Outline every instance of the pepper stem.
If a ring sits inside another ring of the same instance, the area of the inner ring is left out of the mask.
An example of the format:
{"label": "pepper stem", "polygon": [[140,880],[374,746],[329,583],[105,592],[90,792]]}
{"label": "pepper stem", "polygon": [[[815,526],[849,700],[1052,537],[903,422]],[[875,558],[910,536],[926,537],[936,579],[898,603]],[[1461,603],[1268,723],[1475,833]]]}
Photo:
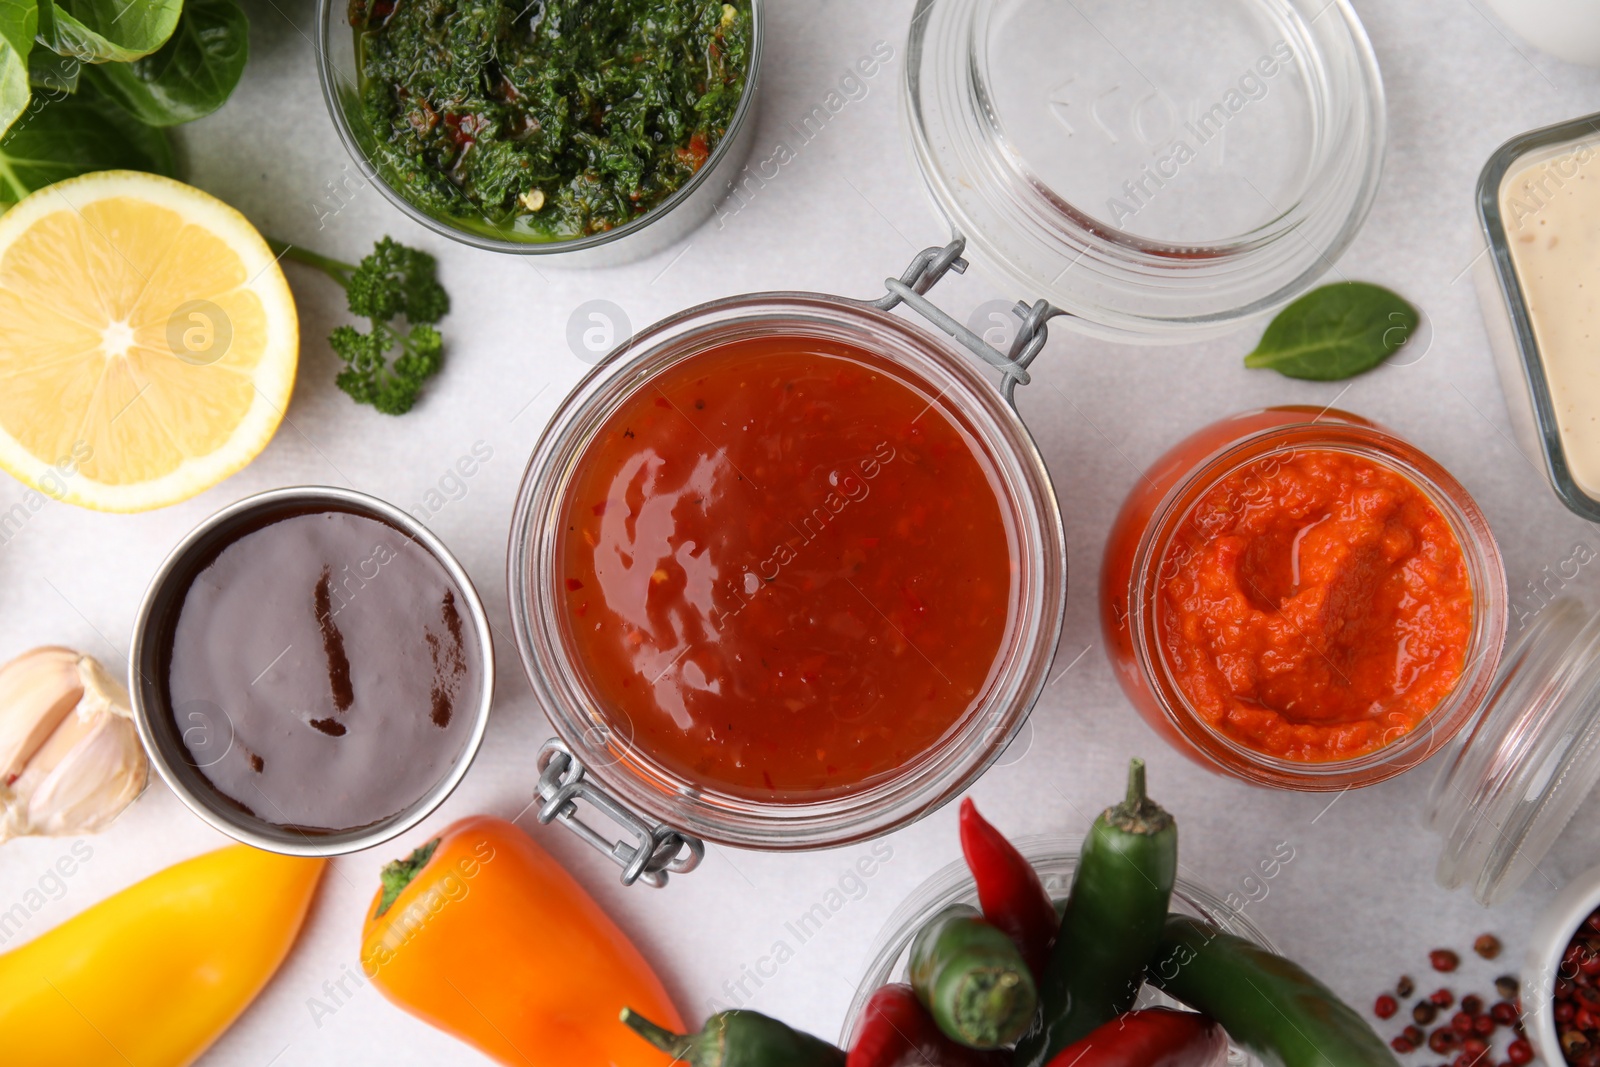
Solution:
{"label": "pepper stem", "polygon": [[689,1055],[693,1050],[693,1041],[691,1036],[677,1034],[647,1019],[629,1007],[624,1007],[620,1014],[620,1020],[648,1043],[673,1057],[674,1061],[687,1061]]}
{"label": "pepper stem", "polygon": [[1103,817],[1109,823],[1131,833],[1153,835],[1164,830],[1174,823],[1171,815],[1148,797],[1146,790],[1146,765],[1141,758],[1130,759],[1126,797],[1123,802],[1106,810]]}
{"label": "pepper stem", "polygon": [[415,878],[426,865],[443,839],[436,838],[417,849],[407,858],[393,861],[385,865],[381,873],[382,892],[374,918],[382,917],[392,906],[400,894]]}

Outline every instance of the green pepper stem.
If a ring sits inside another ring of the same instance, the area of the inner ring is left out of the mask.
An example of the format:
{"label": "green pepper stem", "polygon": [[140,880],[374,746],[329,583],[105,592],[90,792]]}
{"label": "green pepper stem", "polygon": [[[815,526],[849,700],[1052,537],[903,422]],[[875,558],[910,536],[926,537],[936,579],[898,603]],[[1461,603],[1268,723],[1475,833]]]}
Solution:
{"label": "green pepper stem", "polygon": [[288,258],[322,271],[344,286],[348,286],[349,276],[356,270],[354,266],[319,254],[308,249],[264,235],[264,239],[275,255],[281,259]]}
{"label": "green pepper stem", "polygon": [[1127,832],[1150,835],[1160,832],[1172,824],[1172,817],[1157,804],[1148,797],[1146,789],[1146,763],[1137,757],[1130,760],[1126,796],[1124,801],[1106,810],[1104,817],[1107,822]]}
{"label": "green pepper stem", "polygon": [[692,1039],[688,1036],[675,1033],[647,1019],[629,1007],[624,1007],[620,1014],[621,1021],[650,1044],[673,1057],[675,1061],[684,1060],[692,1049]]}
{"label": "green pepper stem", "polygon": [[443,838],[436,838],[416,849],[408,858],[391,861],[383,868],[381,874],[382,893],[374,918],[382,917],[390,908],[401,893],[415,878],[431,859]]}

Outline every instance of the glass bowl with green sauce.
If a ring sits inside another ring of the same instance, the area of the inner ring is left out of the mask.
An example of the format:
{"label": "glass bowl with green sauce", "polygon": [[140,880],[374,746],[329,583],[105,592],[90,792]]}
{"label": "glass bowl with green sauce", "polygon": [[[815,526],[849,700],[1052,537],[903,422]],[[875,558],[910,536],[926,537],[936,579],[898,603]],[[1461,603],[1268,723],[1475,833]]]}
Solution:
{"label": "glass bowl with green sauce", "polygon": [[318,0],[318,68],[323,94],[339,136],[366,178],[407,216],[442,235],[473,246],[500,252],[557,257],[562,265],[601,266],[643,258],[678,241],[710,217],[749,150],[758,94],[765,0],[623,0],[601,5],[571,0]]}

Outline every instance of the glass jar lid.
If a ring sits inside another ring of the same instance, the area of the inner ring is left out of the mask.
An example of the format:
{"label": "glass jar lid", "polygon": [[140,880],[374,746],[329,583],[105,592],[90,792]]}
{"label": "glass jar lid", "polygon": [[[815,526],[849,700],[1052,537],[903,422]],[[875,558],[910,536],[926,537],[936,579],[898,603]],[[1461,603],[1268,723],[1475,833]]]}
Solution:
{"label": "glass jar lid", "polygon": [[1504,660],[1479,719],[1453,741],[1429,794],[1429,826],[1445,838],[1436,873],[1439,883],[1449,889],[1468,884],[1479,902],[1490,906],[1507,898],[1533,873],[1569,820],[1600,779],[1600,614],[1590,613],[1572,599],[1557,599],[1542,609]]}
{"label": "glass jar lid", "polygon": [[982,263],[1013,285],[1070,312],[1085,332],[1122,340],[1186,340],[1282,305],[1311,286],[1355,235],[1374,197],[1385,143],[1384,95],[1371,45],[1346,0],[919,0],[912,20],[904,86],[914,151],[934,201]]}

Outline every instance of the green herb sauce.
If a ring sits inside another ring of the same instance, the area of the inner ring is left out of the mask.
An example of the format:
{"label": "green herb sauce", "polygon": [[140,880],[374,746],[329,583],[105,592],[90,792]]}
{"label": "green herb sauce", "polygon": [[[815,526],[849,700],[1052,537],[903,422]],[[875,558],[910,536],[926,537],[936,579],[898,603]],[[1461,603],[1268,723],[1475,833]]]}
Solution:
{"label": "green herb sauce", "polygon": [[750,0],[350,0],[349,17],[357,35],[362,113],[371,132],[373,161],[386,183],[427,214],[501,238],[530,241],[563,240],[606,231],[645,214],[683,186],[705,162],[726,132],[745,88],[752,31]]}

